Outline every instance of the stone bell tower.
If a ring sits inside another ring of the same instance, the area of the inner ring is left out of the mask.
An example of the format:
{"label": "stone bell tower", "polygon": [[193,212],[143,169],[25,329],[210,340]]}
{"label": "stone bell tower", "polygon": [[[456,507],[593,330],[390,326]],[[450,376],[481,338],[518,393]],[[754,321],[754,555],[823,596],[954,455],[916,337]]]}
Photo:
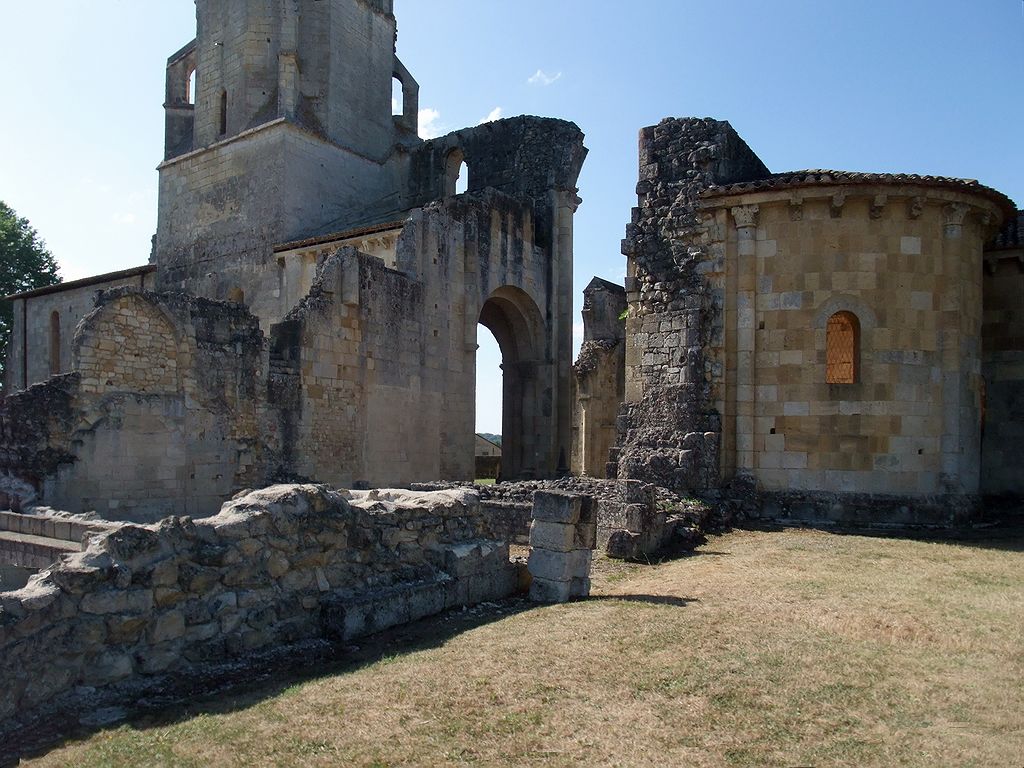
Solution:
{"label": "stone bell tower", "polygon": [[[259,315],[272,288],[272,247],[276,243],[356,225],[397,207],[393,166],[396,146],[417,143],[418,85],[395,55],[396,27],[392,0],[196,0],[197,38],[169,59],[167,68],[165,160],[160,166],[160,204],[153,259],[160,267],[160,286],[221,299],[241,294]],[[401,114],[392,114],[392,81],[401,82],[403,95]]]}

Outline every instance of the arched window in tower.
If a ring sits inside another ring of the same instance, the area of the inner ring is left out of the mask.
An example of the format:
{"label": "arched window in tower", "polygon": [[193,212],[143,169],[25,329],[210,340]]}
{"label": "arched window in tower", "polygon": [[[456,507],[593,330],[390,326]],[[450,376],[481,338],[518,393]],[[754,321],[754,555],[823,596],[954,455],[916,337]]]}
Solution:
{"label": "arched window in tower", "polygon": [[50,322],[49,364],[49,371],[50,375],[58,375],[61,370],[60,355],[61,337],[61,324],[59,312],[55,311],[51,313]]}
{"label": "arched window in tower", "polygon": [[461,194],[467,191],[468,185],[469,170],[465,160],[464,153],[457,148],[448,153],[446,160],[445,181],[445,196]]}
{"label": "arched window in tower", "polygon": [[227,134],[228,120],[228,95],[226,90],[222,90],[220,99],[219,120],[219,135],[223,136]]}
{"label": "arched window in tower", "polygon": [[852,384],[857,382],[859,374],[860,338],[860,324],[856,315],[847,311],[840,311],[832,315],[828,320],[826,330],[826,342],[827,362],[826,381],[830,384]]}
{"label": "arched window in tower", "polygon": [[396,75],[392,80],[392,95],[391,99],[392,109],[392,115],[399,117],[404,116],[404,85]]}
{"label": "arched window in tower", "polygon": [[197,80],[196,69],[192,69],[189,74],[186,83],[186,103],[194,105],[196,100],[196,88]]}

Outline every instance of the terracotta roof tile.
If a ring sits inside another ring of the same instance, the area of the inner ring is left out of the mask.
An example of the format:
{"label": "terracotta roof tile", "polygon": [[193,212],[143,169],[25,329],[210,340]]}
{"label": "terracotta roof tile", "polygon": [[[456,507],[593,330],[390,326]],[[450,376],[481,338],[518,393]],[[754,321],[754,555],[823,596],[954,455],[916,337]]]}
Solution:
{"label": "terracotta roof tile", "polygon": [[709,187],[704,194],[707,198],[747,192],[767,191],[801,187],[864,184],[902,184],[946,188],[978,194],[988,198],[999,205],[1009,218],[1017,212],[1016,206],[1007,196],[974,180],[939,176],[889,173],[869,173],[822,169],[808,169],[773,174],[763,179],[726,185]]}

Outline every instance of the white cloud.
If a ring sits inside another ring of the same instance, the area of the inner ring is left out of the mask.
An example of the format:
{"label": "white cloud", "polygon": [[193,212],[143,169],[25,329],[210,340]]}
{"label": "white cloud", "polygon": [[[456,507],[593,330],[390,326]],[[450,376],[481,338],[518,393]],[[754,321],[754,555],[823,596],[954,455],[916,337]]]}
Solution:
{"label": "white cloud", "polygon": [[440,123],[440,112],[432,108],[424,108],[419,110],[418,116],[419,132],[420,137],[428,140],[443,135],[446,131],[445,127]]}
{"label": "white cloud", "polygon": [[133,225],[137,223],[138,218],[134,213],[128,212],[115,212],[112,217],[113,224],[122,225]]}
{"label": "white cloud", "polygon": [[535,74],[530,77],[527,82],[531,85],[550,86],[561,78],[563,73],[559,72],[553,75],[546,74],[542,69],[538,69]]}
{"label": "white cloud", "polygon": [[481,119],[478,123],[480,125],[498,120],[503,117],[503,111],[500,106],[494,108],[487,116]]}

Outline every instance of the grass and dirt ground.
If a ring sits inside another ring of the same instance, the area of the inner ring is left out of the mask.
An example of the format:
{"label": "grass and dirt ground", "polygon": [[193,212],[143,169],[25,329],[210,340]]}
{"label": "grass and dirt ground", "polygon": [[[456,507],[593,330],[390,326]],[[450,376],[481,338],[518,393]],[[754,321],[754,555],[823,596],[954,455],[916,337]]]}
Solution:
{"label": "grass and dirt ground", "polygon": [[291,684],[278,681],[92,734],[28,763],[40,766],[436,766],[440,765],[777,766],[1024,766],[1024,543],[1019,539],[958,544],[789,530],[774,532],[738,531],[712,538],[695,555],[651,566],[597,561],[592,599],[567,605],[534,608],[522,600],[437,618],[365,642],[344,665]]}

